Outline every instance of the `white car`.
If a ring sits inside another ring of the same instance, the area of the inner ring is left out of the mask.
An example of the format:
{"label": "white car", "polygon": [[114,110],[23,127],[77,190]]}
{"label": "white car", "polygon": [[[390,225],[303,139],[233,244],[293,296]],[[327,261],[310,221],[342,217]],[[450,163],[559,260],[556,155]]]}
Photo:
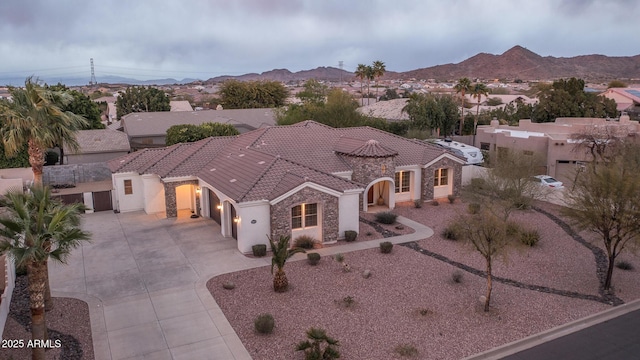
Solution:
{"label": "white car", "polygon": [[563,183],[550,176],[546,175],[536,175],[538,176],[534,176],[534,181],[541,185],[542,186],[551,188],[556,189],[562,189],[564,188]]}

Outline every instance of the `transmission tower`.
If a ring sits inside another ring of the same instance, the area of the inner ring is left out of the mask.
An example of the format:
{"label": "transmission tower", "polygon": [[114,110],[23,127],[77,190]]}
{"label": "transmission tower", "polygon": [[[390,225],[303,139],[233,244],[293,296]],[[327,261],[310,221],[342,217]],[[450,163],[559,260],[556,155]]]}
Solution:
{"label": "transmission tower", "polygon": [[97,83],[94,70],[94,65],[93,58],[90,59],[91,73],[91,78],[89,83],[90,87],[92,85],[96,85]]}
{"label": "transmission tower", "polygon": [[338,64],[340,71],[340,86],[342,86],[342,80],[343,66],[344,64],[342,60],[340,60]]}

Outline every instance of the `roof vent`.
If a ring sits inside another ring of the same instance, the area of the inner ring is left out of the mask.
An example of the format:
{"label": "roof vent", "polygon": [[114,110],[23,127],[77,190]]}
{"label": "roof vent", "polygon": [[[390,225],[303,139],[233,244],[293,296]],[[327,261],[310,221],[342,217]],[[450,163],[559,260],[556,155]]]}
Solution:
{"label": "roof vent", "polygon": [[244,154],[239,154],[238,156],[240,157],[244,157],[246,155]]}
{"label": "roof vent", "polygon": [[216,171],[216,168],[213,168],[209,170],[211,172]]}
{"label": "roof vent", "polygon": [[231,179],[230,182],[233,183],[237,181],[235,178],[233,179]]}
{"label": "roof vent", "polygon": [[257,163],[261,165],[265,163],[265,161],[259,161],[259,162]]}

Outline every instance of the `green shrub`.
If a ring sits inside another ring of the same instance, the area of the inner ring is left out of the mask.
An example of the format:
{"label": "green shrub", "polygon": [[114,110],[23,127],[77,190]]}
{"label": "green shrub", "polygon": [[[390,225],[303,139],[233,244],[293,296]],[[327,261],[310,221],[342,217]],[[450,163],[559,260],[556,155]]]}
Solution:
{"label": "green shrub", "polygon": [[417,208],[421,208],[423,204],[423,201],[421,199],[418,199],[414,200],[414,207]]}
{"label": "green shrub", "polygon": [[386,253],[391,253],[393,246],[394,245],[390,242],[386,241],[385,242],[381,242],[379,246],[380,246],[380,252],[383,253],[388,254]]}
{"label": "green shrub", "polygon": [[385,212],[379,212],[375,214],[375,220],[380,223],[385,224],[394,224],[397,218],[397,215],[391,212],[387,211]]}
{"label": "green shrub", "polygon": [[540,236],[538,231],[534,229],[530,229],[532,230],[522,230],[520,233],[520,239],[521,243],[527,246],[532,247],[536,245],[539,241],[540,240]]}
{"label": "green shrub", "polygon": [[52,150],[47,150],[45,154],[45,166],[49,166],[54,165],[58,162],[59,158],[59,155],[56,151]]}
{"label": "green shrub", "polygon": [[313,237],[307,235],[303,235],[298,237],[297,237],[294,242],[294,247],[297,247],[305,249],[311,249],[313,248],[316,241]]}
{"label": "green shrub", "polygon": [[296,351],[303,351],[305,354],[305,360],[331,360],[340,358],[340,354],[337,348],[339,346],[339,341],[328,336],[324,330],[319,328],[311,328],[306,332],[307,340],[300,342],[296,347]]}
{"label": "green shrub", "polygon": [[340,302],[342,306],[348,308],[352,307],[355,303],[355,301],[353,297],[351,296],[345,296]]}
{"label": "green shrub", "polygon": [[431,201],[431,205],[435,206],[439,206],[440,204],[438,200],[435,199]]}
{"label": "green shrub", "polygon": [[255,319],[254,324],[255,331],[261,334],[268,334],[272,333],[275,324],[273,316],[268,313],[264,313],[266,314],[261,314]]}
{"label": "green shrub", "polygon": [[452,274],[452,278],[451,278],[453,283],[461,283],[463,278],[463,273],[459,270],[455,270]]}
{"label": "green shrub", "polygon": [[448,200],[450,204],[454,204],[455,200],[456,200],[456,196],[451,194],[447,196]]}
{"label": "green shrub", "polygon": [[622,260],[620,261],[619,261],[614,265],[618,268],[622,270],[633,270],[634,268],[634,266],[630,263],[626,261]]}
{"label": "green shrub", "polygon": [[479,213],[481,208],[480,204],[476,203],[469,203],[467,207],[467,209],[468,213],[473,214],[477,214]]}
{"label": "green shrub", "polygon": [[486,186],[486,182],[485,179],[481,178],[472,178],[470,184],[471,189],[474,190],[482,190]]}
{"label": "green shrub", "polygon": [[266,244],[258,244],[252,246],[252,251],[253,255],[257,257],[261,257],[266,256],[267,248]]}
{"label": "green shrub", "polygon": [[406,357],[414,357],[418,355],[418,351],[413,345],[409,344],[402,344],[395,347],[394,351],[401,356]]}
{"label": "green shrub", "polygon": [[308,253],[307,255],[308,263],[313,266],[317,265],[319,262],[321,258],[321,255],[318,253]]}
{"label": "green shrub", "polygon": [[434,314],[433,313],[433,311],[429,309],[425,308],[420,308],[419,310],[418,308],[418,313],[422,316],[426,316]]}
{"label": "green shrub", "polygon": [[334,260],[340,263],[342,263],[344,260],[344,255],[340,253],[338,253],[334,255]]}
{"label": "green shrub", "polygon": [[345,241],[350,242],[352,242],[356,240],[358,233],[355,231],[351,230],[347,230],[346,232],[345,230]]}
{"label": "green shrub", "polygon": [[524,230],[522,226],[518,223],[513,221],[508,221],[506,224],[506,235],[509,236],[519,236]]}
{"label": "green shrub", "polygon": [[458,225],[454,224],[456,223],[452,223],[443,229],[443,230],[441,234],[445,239],[452,240],[459,240],[461,237],[461,230]]}

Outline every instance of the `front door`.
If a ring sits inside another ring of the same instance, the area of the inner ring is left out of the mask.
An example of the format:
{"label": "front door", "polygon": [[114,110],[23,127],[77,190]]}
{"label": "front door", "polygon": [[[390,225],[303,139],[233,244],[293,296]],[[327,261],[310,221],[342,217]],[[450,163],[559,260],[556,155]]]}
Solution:
{"label": "front door", "polygon": [[230,204],[230,213],[231,221],[232,237],[237,240],[237,228],[236,211],[234,206]]}
{"label": "front door", "polygon": [[371,186],[368,191],[367,196],[367,204],[372,205],[370,204],[374,204],[374,188],[375,187]]}

